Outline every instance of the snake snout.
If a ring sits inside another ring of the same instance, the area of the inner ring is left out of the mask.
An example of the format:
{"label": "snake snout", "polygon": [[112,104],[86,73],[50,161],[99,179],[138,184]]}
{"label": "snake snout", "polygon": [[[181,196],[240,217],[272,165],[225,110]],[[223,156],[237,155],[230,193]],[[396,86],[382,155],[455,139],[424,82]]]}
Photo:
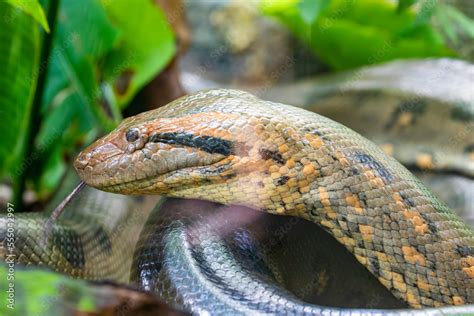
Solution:
{"label": "snake snout", "polygon": [[74,162],[74,166],[76,170],[80,169],[84,169],[87,166],[91,156],[91,153],[81,152],[77,157]]}
{"label": "snake snout", "polygon": [[105,180],[104,171],[111,171],[115,165],[113,160],[118,160],[113,157],[117,157],[124,153],[124,151],[114,144],[110,142],[104,142],[100,140],[87,148],[79,154],[74,162],[74,166],[80,178],[89,185],[96,186],[101,184],[101,179]]}

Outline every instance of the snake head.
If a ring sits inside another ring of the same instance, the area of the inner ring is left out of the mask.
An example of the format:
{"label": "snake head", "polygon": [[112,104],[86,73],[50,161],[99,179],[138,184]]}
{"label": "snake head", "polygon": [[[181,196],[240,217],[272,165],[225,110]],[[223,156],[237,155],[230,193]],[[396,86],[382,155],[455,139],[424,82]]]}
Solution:
{"label": "snake head", "polygon": [[[228,194],[231,190],[255,192],[264,185],[264,178],[270,178],[269,168],[283,159],[280,154],[265,148],[264,142],[273,141],[268,136],[276,134],[265,130],[265,119],[261,119],[249,110],[260,108],[256,103],[258,99],[246,93],[221,90],[212,91],[182,98],[162,108],[141,114],[124,120],[117,129],[95,142],[78,155],[74,165],[81,179],[89,185],[105,191],[124,194],[158,194],[194,198],[203,198],[220,202],[237,202],[230,199],[237,194]],[[226,91],[224,96],[220,95],[221,91]],[[284,143],[282,138],[278,143]],[[239,97],[234,97],[237,92]]]}
{"label": "snake head", "polygon": [[227,118],[217,113],[201,113],[174,118],[158,118],[142,122],[135,119],[127,120],[115,130],[108,135],[100,139],[80,153],[75,162],[75,167],[81,179],[90,185],[102,190],[126,194],[165,193],[174,186],[193,183],[223,172],[236,156],[245,154],[244,147],[233,142],[229,131],[221,128]]}

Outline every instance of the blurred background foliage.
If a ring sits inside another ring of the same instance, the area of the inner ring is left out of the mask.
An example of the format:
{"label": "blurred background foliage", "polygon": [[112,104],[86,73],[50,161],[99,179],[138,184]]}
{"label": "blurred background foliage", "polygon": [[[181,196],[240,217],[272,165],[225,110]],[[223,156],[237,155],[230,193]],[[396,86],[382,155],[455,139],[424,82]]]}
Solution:
{"label": "blurred background foliage", "polygon": [[[168,7],[180,2],[141,0],[0,0],[0,85],[0,113],[6,120],[0,126],[0,180],[10,191],[7,200],[15,202],[17,211],[22,210],[23,202],[44,205],[56,192],[76,153],[95,139],[111,130],[119,123],[126,108],[145,89],[160,92],[152,82],[173,62],[185,36],[181,26],[176,26],[176,17],[165,14]],[[274,19],[289,29],[317,58],[330,71],[339,71],[401,58],[450,56],[455,57],[467,57],[458,47],[474,37],[474,23],[469,17],[446,1],[428,0],[256,0],[252,2],[258,10],[259,18]],[[203,63],[198,72],[210,67],[208,60],[222,60],[226,56],[237,59],[249,41],[233,46],[230,52],[217,46],[211,51],[205,46],[197,60]],[[185,11],[191,21],[209,18],[194,10],[200,1],[189,0],[178,10]],[[217,31],[234,30],[236,25],[244,27],[247,19],[234,10],[237,25],[223,15],[222,23],[229,25]],[[250,38],[258,27],[253,30],[240,29],[240,33]],[[252,63],[252,70],[262,63]],[[264,55],[265,62],[272,56]],[[265,40],[265,35],[256,42]]]}
{"label": "blurred background foliage", "polygon": [[447,43],[457,44],[462,36],[474,37],[474,23],[456,8],[436,0],[417,1],[413,0],[401,0],[396,4],[390,1],[370,0],[288,0],[280,1],[264,0],[261,4],[262,11],[266,14],[276,18],[284,24],[300,39],[308,44],[311,49],[322,61],[335,70],[344,70],[401,58],[439,57],[448,56],[453,57],[457,55]]}
{"label": "blurred background foliage", "polygon": [[[8,122],[0,126],[2,138],[0,149],[0,176],[14,187],[15,204],[19,204],[26,189],[35,192],[37,200],[45,200],[57,188],[66,170],[66,164],[84,144],[113,129],[121,119],[121,111],[141,88],[166,66],[176,52],[174,35],[160,7],[147,0],[139,0],[132,3],[125,0],[52,0],[48,1],[24,0],[0,1],[0,36],[2,40],[0,62],[0,67],[3,71],[0,80],[0,111],[4,117],[9,117]],[[47,23],[43,9],[48,13]]]}

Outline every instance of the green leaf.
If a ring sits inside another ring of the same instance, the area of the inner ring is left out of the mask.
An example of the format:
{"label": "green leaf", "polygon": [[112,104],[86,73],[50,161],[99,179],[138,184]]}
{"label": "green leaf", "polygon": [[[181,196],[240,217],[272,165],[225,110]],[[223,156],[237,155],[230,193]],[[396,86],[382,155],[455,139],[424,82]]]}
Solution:
{"label": "green leaf", "polygon": [[[65,130],[70,127],[73,122],[77,122],[81,128],[77,137],[81,137],[95,126],[100,126],[106,131],[113,129],[121,117],[110,117],[108,108],[102,108],[102,100],[99,88],[101,76],[98,70],[103,64],[103,58],[113,47],[117,42],[120,33],[109,21],[105,12],[97,0],[63,0],[60,7],[58,21],[50,61],[47,81],[42,103],[42,112],[45,118],[45,122],[42,126],[37,141],[37,147],[47,152],[49,148],[61,138]],[[118,111],[111,111],[112,114]]]}
{"label": "green leaf", "polygon": [[301,0],[301,1],[298,6],[299,11],[301,16],[303,19],[307,24],[311,24],[315,21],[316,21],[322,11],[330,4],[330,0]]}
{"label": "green leaf", "polygon": [[[6,281],[0,282],[0,300],[3,302],[0,305],[0,315],[20,316],[35,315],[46,315],[50,316],[71,314],[75,312],[79,313],[87,311],[96,311],[97,307],[100,303],[100,299],[96,298],[97,293],[94,287],[89,285],[83,280],[76,280],[58,273],[40,269],[34,269],[22,270],[25,268],[14,267],[13,279],[8,279],[12,276],[7,269],[7,264],[0,264],[0,278]],[[9,289],[14,289],[13,300],[9,301],[9,297],[8,293]]]}
{"label": "green leaf", "polygon": [[276,18],[286,25],[299,39],[307,43],[313,52],[325,63],[335,70],[344,70],[401,58],[416,58],[450,56],[455,55],[445,45],[441,35],[430,23],[414,26],[416,16],[414,11],[408,9],[397,14],[395,4],[386,1],[374,0],[332,0],[329,5],[309,27],[301,15],[297,3],[288,1],[283,5],[277,1],[278,5],[272,5],[273,2],[267,2],[261,7],[264,13]]}
{"label": "green leaf", "polygon": [[0,1],[0,11],[4,15],[0,22],[0,67],[2,76],[0,78],[0,116],[6,120],[0,126],[0,177],[9,176],[15,181],[20,172],[20,168],[24,168],[29,162],[29,157],[23,157],[25,148],[25,139],[29,126],[30,115],[38,74],[37,68],[39,63],[40,49],[39,37],[40,39],[39,29],[33,18],[16,8]]}
{"label": "green leaf", "polygon": [[153,78],[164,68],[174,55],[176,51],[173,33],[162,11],[153,1],[145,0],[137,0],[132,3],[127,0],[101,0],[113,24],[121,31],[122,36],[117,47],[108,54],[106,59],[104,75],[106,83],[114,94],[119,106],[124,107],[137,92],[142,87]]}
{"label": "green leaf", "polygon": [[48,72],[41,107],[42,123],[35,141],[35,167],[28,175],[29,183],[34,185],[40,199],[47,198],[59,182],[65,170],[64,165],[64,157],[75,153],[77,143],[92,133],[97,136],[99,129],[103,132],[113,129],[121,119],[119,110],[110,109],[108,105],[103,107],[103,98],[99,88],[102,76],[98,69],[103,67],[105,55],[117,44],[119,32],[110,22],[105,11],[98,0],[62,0],[59,9],[52,50],[47,66]]}
{"label": "green leaf", "polygon": [[400,0],[398,1],[397,12],[400,13],[406,10],[411,7],[411,6],[417,2],[417,0]]}
{"label": "green leaf", "polygon": [[49,26],[42,7],[38,0],[2,0],[18,8],[24,12],[30,15],[44,28],[46,32],[50,32]]}

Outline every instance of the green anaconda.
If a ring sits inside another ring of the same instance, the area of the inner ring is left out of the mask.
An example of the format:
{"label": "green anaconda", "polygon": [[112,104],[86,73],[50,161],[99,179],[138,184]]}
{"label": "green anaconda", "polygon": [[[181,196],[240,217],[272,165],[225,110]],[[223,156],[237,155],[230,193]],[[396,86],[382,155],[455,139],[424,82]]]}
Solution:
{"label": "green anaconda", "polygon": [[[268,212],[302,218],[321,225],[341,243],[393,294],[413,307],[441,306],[473,303],[473,232],[403,167],[367,140],[341,125],[317,115],[288,106],[260,100],[247,93],[230,90],[211,90],[180,99],[165,107],[124,121],[118,129],[93,145],[78,158],[76,165],[82,178],[91,185],[107,191],[130,194],[160,194],[250,206]],[[226,240],[226,222],[239,223],[239,213],[251,212],[243,220],[258,222],[259,213],[235,209],[215,220],[205,209],[186,214],[175,207],[155,223],[151,222],[144,231],[135,254],[137,265],[133,267],[132,276],[142,281],[142,287],[155,291],[168,301],[178,303],[193,312],[214,311],[224,313],[278,312],[319,314],[323,312],[351,312],[307,304],[279,286],[284,276],[278,274],[279,269],[265,269],[247,254],[266,253],[252,248],[251,240],[257,240],[258,229],[237,231],[232,240]],[[438,311],[457,313],[473,311],[472,306],[426,310],[431,313]],[[57,238],[69,240],[65,243],[73,248],[75,229],[59,234]],[[105,236],[97,230],[90,231],[93,239],[102,247],[107,243],[96,237]],[[68,263],[87,262],[72,255]],[[49,257],[41,262],[54,266]],[[208,203],[207,208],[213,210],[219,208]]]}
{"label": "green anaconda", "polygon": [[243,205],[271,213],[297,216],[321,225],[341,243],[398,298],[409,303],[412,307],[454,305],[461,305],[474,302],[474,232],[432,194],[407,170],[373,144],[344,126],[316,114],[286,105],[260,100],[247,93],[230,90],[211,90],[182,98],[154,111],[146,112],[125,120],[116,130],[93,144],[79,155],[75,163],[79,176],[88,184],[105,191],[124,194],[158,194],[177,197],[204,199],[226,204]]}

